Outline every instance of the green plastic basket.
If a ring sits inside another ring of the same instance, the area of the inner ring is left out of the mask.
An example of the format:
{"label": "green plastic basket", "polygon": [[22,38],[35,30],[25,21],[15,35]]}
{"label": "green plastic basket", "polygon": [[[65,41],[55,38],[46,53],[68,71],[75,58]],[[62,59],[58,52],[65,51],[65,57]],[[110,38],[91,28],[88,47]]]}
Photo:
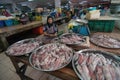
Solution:
{"label": "green plastic basket", "polygon": [[13,20],[13,25],[17,25],[21,23],[17,20]]}
{"label": "green plastic basket", "polygon": [[90,31],[99,32],[112,32],[114,28],[115,21],[113,20],[89,20],[88,24]]}

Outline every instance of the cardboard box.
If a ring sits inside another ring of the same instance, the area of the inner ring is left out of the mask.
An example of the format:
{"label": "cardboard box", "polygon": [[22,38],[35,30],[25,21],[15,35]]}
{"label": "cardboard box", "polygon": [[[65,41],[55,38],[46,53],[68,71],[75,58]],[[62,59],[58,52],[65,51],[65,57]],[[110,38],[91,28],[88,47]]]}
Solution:
{"label": "cardboard box", "polygon": [[100,11],[99,10],[95,10],[93,11],[88,11],[90,12],[86,14],[86,19],[96,19],[100,18]]}

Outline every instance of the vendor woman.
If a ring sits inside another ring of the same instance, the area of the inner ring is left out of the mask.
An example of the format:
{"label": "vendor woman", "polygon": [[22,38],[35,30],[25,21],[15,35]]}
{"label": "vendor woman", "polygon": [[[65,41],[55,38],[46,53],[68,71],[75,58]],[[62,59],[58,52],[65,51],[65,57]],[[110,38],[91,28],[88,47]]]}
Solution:
{"label": "vendor woman", "polygon": [[47,24],[43,27],[44,35],[42,39],[43,41],[43,43],[50,43],[53,38],[57,37],[57,35],[58,29],[56,25],[53,21],[53,17],[52,16],[48,16],[47,19]]}

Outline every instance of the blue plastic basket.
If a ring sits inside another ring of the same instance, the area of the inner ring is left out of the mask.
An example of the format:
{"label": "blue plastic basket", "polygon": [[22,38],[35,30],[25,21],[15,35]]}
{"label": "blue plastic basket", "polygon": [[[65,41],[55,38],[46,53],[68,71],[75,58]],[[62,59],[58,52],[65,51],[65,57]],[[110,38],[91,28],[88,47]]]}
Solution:
{"label": "blue plastic basket", "polygon": [[5,25],[8,26],[12,26],[13,24],[13,20],[5,20]]}
{"label": "blue plastic basket", "polygon": [[5,25],[4,21],[2,19],[0,22],[0,27],[4,27]]}
{"label": "blue plastic basket", "polygon": [[74,33],[78,33],[78,31],[80,27],[81,26],[77,25],[75,27],[74,25],[72,30]]}
{"label": "blue plastic basket", "polygon": [[92,7],[88,8],[88,11],[92,11],[98,9],[95,7]]}
{"label": "blue plastic basket", "polygon": [[86,26],[81,26],[79,30],[79,34],[83,35],[84,36],[89,36],[90,34],[89,28]]}

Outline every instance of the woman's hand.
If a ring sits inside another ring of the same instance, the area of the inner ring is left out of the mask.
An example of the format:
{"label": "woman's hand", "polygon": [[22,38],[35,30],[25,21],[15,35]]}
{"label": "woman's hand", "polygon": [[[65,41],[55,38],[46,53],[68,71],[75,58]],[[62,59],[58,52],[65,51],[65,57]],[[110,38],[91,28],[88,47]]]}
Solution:
{"label": "woman's hand", "polygon": [[57,33],[53,34],[47,34],[45,31],[44,34],[45,36],[56,37],[57,35]]}
{"label": "woman's hand", "polygon": [[49,34],[51,38],[52,37],[56,37],[57,35],[57,33],[53,33],[55,34]]}
{"label": "woman's hand", "polygon": [[56,37],[57,36],[56,32],[55,34],[50,34],[51,37]]}
{"label": "woman's hand", "polygon": [[46,36],[50,36],[50,34],[47,34],[45,31],[44,34]]}

